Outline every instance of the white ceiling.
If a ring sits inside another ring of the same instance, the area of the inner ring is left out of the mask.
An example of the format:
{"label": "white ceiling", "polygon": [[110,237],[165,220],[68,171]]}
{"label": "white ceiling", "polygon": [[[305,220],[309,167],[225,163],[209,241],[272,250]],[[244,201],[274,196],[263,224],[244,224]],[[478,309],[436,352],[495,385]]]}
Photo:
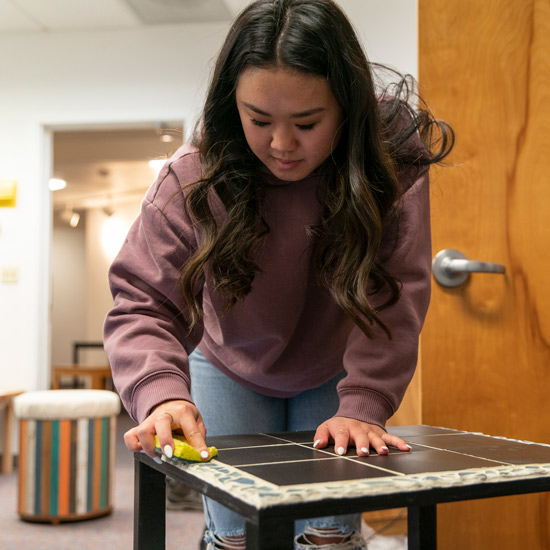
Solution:
{"label": "white ceiling", "polygon": [[222,21],[232,19],[250,0],[0,0],[0,32],[50,32],[74,30],[140,27],[150,25],[206,22],[207,21]]}

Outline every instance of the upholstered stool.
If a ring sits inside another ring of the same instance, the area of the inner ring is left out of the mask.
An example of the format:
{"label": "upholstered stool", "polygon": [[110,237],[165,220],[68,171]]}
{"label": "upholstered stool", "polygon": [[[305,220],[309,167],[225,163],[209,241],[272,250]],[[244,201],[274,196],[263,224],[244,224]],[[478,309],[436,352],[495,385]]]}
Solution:
{"label": "upholstered stool", "polygon": [[110,514],[112,507],[112,479],[114,468],[116,416],[120,411],[120,399],[114,392],[102,390],[78,390],[52,390],[23,393],[14,399],[14,408],[20,431],[18,513],[24,520],[58,523],[62,521],[81,520]]}

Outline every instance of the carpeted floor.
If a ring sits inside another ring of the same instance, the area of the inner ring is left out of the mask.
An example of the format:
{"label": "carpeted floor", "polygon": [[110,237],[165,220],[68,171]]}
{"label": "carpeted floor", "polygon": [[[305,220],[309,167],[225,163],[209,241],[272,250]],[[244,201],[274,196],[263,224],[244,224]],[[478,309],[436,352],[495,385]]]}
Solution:
{"label": "carpeted floor", "polygon": [[[125,449],[121,434],[132,425],[128,416],[123,412],[119,418],[116,457],[116,466],[114,482],[114,509],[112,515],[91,520],[53,525],[27,522],[20,520],[17,514],[17,473],[9,475],[0,475],[0,550],[20,550],[32,548],[43,550],[131,550],[133,543],[133,463],[132,454]],[[167,511],[167,533],[166,550],[198,550],[204,526],[202,512]]]}

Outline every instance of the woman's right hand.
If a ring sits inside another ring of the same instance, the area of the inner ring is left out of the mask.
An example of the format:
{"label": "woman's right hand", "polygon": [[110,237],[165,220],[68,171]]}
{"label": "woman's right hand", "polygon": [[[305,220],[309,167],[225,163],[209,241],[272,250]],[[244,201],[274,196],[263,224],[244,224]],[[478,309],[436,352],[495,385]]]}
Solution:
{"label": "woman's right hand", "polygon": [[136,452],[143,450],[150,458],[156,458],[154,435],[158,436],[163,453],[170,458],[174,448],[174,443],[171,431],[180,430],[188,441],[201,455],[204,460],[209,459],[209,452],[205,441],[206,431],[202,417],[196,406],[186,400],[174,400],[164,402],[157,406],[143,422],[127,431],[124,435],[125,446],[131,451]]}

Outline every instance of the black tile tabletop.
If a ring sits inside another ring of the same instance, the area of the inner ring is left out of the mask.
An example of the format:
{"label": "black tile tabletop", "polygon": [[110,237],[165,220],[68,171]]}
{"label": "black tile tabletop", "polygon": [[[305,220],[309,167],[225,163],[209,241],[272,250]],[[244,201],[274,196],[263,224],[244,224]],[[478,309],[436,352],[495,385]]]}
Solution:
{"label": "black tile tabletop", "polygon": [[208,438],[208,444],[216,446],[219,452],[217,461],[257,478],[281,487],[323,483],[398,477],[411,475],[447,472],[469,472],[476,469],[485,470],[530,464],[550,463],[550,446],[542,444],[533,444],[445,428],[419,425],[395,427],[388,429],[392,433],[404,438],[412,447],[411,452],[403,452],[391,447],[389,456],[378,456],[373,450],[369,457],[358,457],[354,447],[349,447],[347,455],[339,456],[331,445],[323,449],[313,449],[314,432],[290,432],[271,434],[221,436]]}

